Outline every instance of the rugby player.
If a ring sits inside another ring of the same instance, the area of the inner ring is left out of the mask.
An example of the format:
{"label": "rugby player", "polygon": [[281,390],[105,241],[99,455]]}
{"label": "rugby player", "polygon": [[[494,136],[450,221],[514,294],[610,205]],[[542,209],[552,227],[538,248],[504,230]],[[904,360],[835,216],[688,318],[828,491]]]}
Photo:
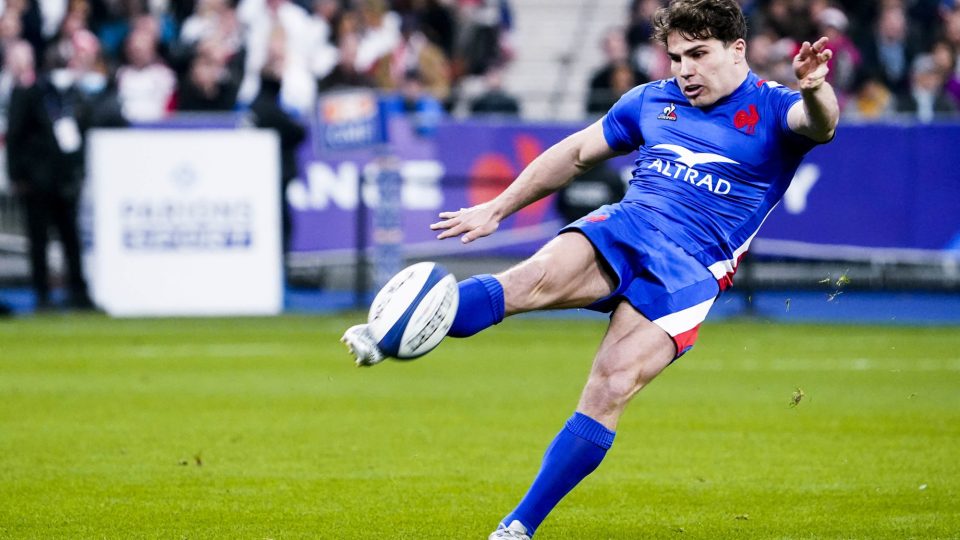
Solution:
{"label": "rugby player", "polygon": [[[555,144],[532,162],[510,186],[492,200],[470,208],[439,213],[440,221],[431,225],[441,239],[457,237],[465,244],[493,233],[504,218],[567,185],[576,175],[613,156],[637,152],[636,166],[625,198],[617,204],[606,205],[565,227],[531,258],[500,274],[475,276],[460,282],[460,304],[449,336],[465,338],[502,321],[505,316],[534,310],[583,307],[612,314],[575,412],[549,446],[538,474],[518,506],[504,518],[490,539],[529,539],[559,500],[597,467],[612,444],[619,418],[632,397],[695,344],[699,327],[720,292],[730,286],[739,262],[765,219],[781,199],[806,152],[832,139],[840,116],[835,92],[825,80],[831,55],[826,38],[804,43],[793,61],[799,91],[757,77],[746,64],[746,21],[736,0],[675,0],[654,15],[655,38],[665,45],[674,77],[641,85],[626,93],[601,120]],[[372,365],[384,359],[362,324],[349,329],[343,338],[361,365]]]}

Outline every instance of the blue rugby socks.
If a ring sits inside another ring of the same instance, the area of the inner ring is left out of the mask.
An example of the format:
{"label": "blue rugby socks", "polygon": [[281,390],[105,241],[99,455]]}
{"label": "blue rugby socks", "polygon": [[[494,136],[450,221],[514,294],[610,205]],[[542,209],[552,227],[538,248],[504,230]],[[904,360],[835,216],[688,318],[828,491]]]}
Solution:
{"label": "blue rugby socks", "polygon": [[593,419],[577,411],[569,420],[547,449],[541,468],[531,487],[516,509],[503,519],[503,523],[508,524],[517,519],[527,528],[527,532],[532,536],[536,529],[560,500],[584,478],[596,469],[613,443],[615,433]]}
{"label": "blue rugby socks", "polygon": [[453,324],[448,332],[448,336],[460,338],[471,336],[485,329],[502,321],[504,317],[505,305],[503,288],[499,281],[491,275],[485,274],[469,278],[459,283],[459,306]]}

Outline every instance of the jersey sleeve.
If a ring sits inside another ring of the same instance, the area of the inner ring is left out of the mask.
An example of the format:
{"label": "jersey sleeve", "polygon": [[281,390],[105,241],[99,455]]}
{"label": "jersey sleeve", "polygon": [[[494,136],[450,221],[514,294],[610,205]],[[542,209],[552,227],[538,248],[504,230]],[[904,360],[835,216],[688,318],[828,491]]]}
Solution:
{"label": "jersey sleeve", "polygon": [[785,134],[792,134],[793,132],[790,128],[788,122],[788,114],[791,107],[802,99],[799,91],[793,90],[787,87],[778,85],[774,87],[770,87],[768,93],[768,98],[771,102],[771,106],[777,119],[779,130]]}
{"label": "jersey sleeve", "polygon": [[646,85],[641,85],[625,93],[614,105],[604,117],[602,121],[603,130],[606,141],[610,148],[617,151],[632,151],[642,146],[643,140],[640,123],[643,94]]}
{"label": "jersey sleeve", "polygon": [[790,128],[788,120],[789,110],[802,99],[800,92],[781,85],[773,86],[767,83],[769,87],[768,92],[768,99],[776,118],[778,130],[786,139],[793,146],[805,153],[818,144],[816,141],[794,131]]}

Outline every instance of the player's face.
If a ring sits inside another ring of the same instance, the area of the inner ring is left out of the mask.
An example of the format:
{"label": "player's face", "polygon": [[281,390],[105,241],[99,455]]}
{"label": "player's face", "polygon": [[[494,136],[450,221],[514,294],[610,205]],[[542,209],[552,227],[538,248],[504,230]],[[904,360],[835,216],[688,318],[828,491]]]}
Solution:
{"label": "player's face", "polygon": [[743,39],[739,39],[726,46],[719,39],[693,40],[687,39],[678,32],[672,32],[667,38],[667,52],[671,62],[671,71],[682,91],[692,106],[705,107],[730,94],[741,84],[746,73],[745,52],[745,43]]}

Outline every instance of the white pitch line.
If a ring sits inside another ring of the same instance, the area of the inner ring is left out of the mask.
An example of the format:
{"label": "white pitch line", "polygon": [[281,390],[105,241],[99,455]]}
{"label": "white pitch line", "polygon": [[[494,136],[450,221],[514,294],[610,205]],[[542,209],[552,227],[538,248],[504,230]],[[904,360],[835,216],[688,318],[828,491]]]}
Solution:
{"label": "white pitch line", "polygon": [[678,362],[684,369],[715,372],[724,371],[756,372],[761,371],[847,372],[879,371],[892,372],[960,372],[960,358],[927,358],[898,360],[892,359],[881,360],[865,358],[839,359],[835,360],[779,359],[772,361],[761,361],[761,359],[748,359],[728,361],[691,359]]}
{"label": "white pitch line", "polygon": [[254,344],[224,344],[161,346],[142,346],[130,347],[128,355],[139,358],[183,358],[201,356],[223,358],[259,357],[273,357],[290,353],[291,347],[279,345],[272,343],[256,343]]}

